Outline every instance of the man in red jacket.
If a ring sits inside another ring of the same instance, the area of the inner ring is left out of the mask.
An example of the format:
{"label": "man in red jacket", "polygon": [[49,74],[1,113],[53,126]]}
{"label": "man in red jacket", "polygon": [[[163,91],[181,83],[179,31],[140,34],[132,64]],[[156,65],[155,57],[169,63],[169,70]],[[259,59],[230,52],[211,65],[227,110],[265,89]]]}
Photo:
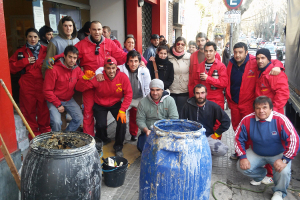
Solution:
{"label": "man in red jacket", "polygon": [[[87,37],[76,44],[75,47],[77,47],[79,52],[78,57],[80,61],[79,67],[83,67],[84,71],[90,70],[94,72],[100,67],[105,65],[104,64],[105,59],[107,56],[111,56],[115,58],[119,65],[125,64],[127,54],[121,49],[111,40],[105,38],[102,34],[103,31],[101,23],[98,21],[92,21],[91,25],[89,30],[91,34]],[[84,115],[83,124],[83,130],[84,132],[93,136],[95,135],[94,130],[94,119],[93,115],[94,95],[94,90],[86,90],[83,94],[83,100],[84,108],[83,117]],[[59,55],[54,57],[56,59],[63,56]]]}
{"label": "man in red jacket", "polygon": [[[198,84],[202,84],[206,86],[208,95],[207,94],[207,99],[216,103],[224,110],[224,96],[223,91],[225,87],[226,89],[228,82],[228,78],[225,65],[219,60],[215,58],[217,46],[214,42],[207,42],[205,45],[204,49],[205,55],[205,61],[204,61],[199,65],[198,65],[196,70],[195,70],[191,79],[189,82],[189,88],[194,87],[193,88]],[[212,78],[214,71],[218,73],[218,78]],[[192,93],[189,93],[190,97],[194,95],[193,90]]]}
{"label": "man in red jacket", "polygon": [[[131,103],[133,94],[129,78],[117,68],[117,62],[114,58],[110,56],[106,58],[104,65],[104,69],[105,73],[103,74],[105,81],[99,82],[94,78],[91,80],[87,81],[82,78],[76,86],[76,90],[83,92],[84,91],[94,89],[94,97],[95,103],[93,106],[94,116],[96,120],[96,133],[95,138],[97,143],[101,142],[102,140],[104,144],[110,143],[111,139],[107,137],[107,114],[109,110],[115,119],[116,119],[117,123],[114,148],[116,152],[116,155],[122,157],[123,155],[122,150],[126,132],[126,111]],[[121,99],[124,98],[122,103]]]}
{"label": "man in red jacket", "polygon": [[79,106],[73,98],[74,90],[76,84],[79,78],[84,75],[80,68],[76,64],[78,53],[77,48],[71,45],[65,48],[64,53],[64,58],[61,58],[55,62],[53,70],[46,70],[46,71],[43,89],[44,94],[50,113],[50,123],[53,131],[60,131],[62,122],[61,119],[61,113],[66,111],[71,115],[72,119],[65,131],[76,131],[83,121],[83,117],[82,112]]}
{"label": "man in red jacket", "polygon": [[[197,51],[192,54],[191,55],[190,59],[189,76],[189,80],[191,80],[194,73],[196,73],[197,69],[201,66],[198,66],[204,61],[205,61],[204,47],[207,42],[209,42],[209,41],[206,34],[202,32],[199,32],[196,36],[196,42],[198,47],[198,51]],[[189,97],[193,97],[193,90],[195,85],[190,85],[188,86],[189,92]],[[216,52],[215,57],[217,59],[220,61],[221,61],[221,59],[220,55]]]}
{"label": "man in red jacket", "polygon": [[285,73],[284,72],[280,72],[280,74],[276,76],[269,75],[270,71],[274,67],[272,63],[271,62],[271,55],[269,50],[262,48],[264,49],[259,49],[256,54],[256,59],[258,67],[257,75],[256,80],[256,86],[255,93],[256,97],[261,96],[265,96],[269,97],[272,101],[273,105],[273,110],[282,113],[280,114],[284,114],[284,107],[287,102],[289,98],[289,92],[288,79]]}

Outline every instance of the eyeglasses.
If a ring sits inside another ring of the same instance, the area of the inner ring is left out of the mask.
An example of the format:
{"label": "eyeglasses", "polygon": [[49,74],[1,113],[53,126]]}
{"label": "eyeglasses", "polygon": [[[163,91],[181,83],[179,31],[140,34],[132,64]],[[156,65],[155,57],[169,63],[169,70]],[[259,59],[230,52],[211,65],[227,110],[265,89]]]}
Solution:
{"label": "eyeglasses", "polygon": [[99,55],[99,51],[100,47],[98,46],[96,46],[95,53],[95,55]]}
{"label": "eyeglasses", "polygon": [[185,44],[183,43],[178,43],[175,45],[179,46],[182,45],[180,46],[185,46]]}

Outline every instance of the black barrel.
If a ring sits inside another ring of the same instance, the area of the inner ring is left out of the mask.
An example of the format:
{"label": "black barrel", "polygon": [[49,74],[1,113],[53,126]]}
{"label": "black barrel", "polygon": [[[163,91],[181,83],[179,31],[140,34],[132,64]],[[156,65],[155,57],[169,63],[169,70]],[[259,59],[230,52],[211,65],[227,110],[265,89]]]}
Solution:
{"label": "black barrel", "polygon": [[30,148],[26,157],[24,160],[21,176],[21,196],[22,200],[99,200],[101,195],[101,178],[102,173],[100,159],[95,146],[95,140],[90,135],[79,132],[70,132],[66,133],[56,132],[50,132],[39,135],[30,142]]}

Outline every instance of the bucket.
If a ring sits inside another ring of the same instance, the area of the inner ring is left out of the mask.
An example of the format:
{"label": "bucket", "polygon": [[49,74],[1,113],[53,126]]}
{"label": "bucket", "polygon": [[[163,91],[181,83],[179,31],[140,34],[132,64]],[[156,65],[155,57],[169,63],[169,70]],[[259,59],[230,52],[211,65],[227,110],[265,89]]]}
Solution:
{"label": "bucket", "polygon": [[148,137],[143,150],[141,158],[141,163],[139,197],[140,200],[171,200],[194,199],[209,200],[212,164],[211,157],[211,153],[207,139],[205,134],[205,130],[202,125],[194,121],[173,119],[175,120],[161,120],[154,123],[154,128]]}
{"label": "bucket", "polygon": [[87,134],[79,132],[69,132],[65,133],[59,132],[50,132],[36,136],[30,143],[30,148],[23,162],[21,177],[21,196],[22,200],[30,200],[34,199],[39,200],[67,199],[82,200],[82,199],[89,200],[99,200],[101,196],[101,183],[102,177],[101,164],[98,153],[95,146],[95,141],[93,137]]}
{"label": "bucket", "polygon": [[118,187],[123,185],[124,183],[128,165],[128,160],[122,157],[115,156],[110,158],[117,162],[117,166],[119,166],[122,161],[123,163],[123,165],[119,167],[113,167],[112,167],[107,164],[108,162],[108,158],[102,160],[104,161],[102,167],[103,165],[103,169],[102,169],[104,177],[104,182],[106,186],[111,187]]}

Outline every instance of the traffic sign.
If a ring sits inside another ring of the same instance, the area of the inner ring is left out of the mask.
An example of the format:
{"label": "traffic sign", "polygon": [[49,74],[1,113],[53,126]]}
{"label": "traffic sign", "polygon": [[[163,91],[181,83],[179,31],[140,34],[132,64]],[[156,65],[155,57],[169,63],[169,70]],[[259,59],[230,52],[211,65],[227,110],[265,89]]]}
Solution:
{"label": "traffic sign", "polygon": [[240,7],[243,1],[244,0],[223,0],[225,5],[228,9],[236,9]]}
{"label": "traffic sign", "polygon": [[224,22],[227,23],[240,23],[241,19],[240,21],[241,17],[241,11],[239,10],[229,10],[231,11],[226,11],[224,14]]}

